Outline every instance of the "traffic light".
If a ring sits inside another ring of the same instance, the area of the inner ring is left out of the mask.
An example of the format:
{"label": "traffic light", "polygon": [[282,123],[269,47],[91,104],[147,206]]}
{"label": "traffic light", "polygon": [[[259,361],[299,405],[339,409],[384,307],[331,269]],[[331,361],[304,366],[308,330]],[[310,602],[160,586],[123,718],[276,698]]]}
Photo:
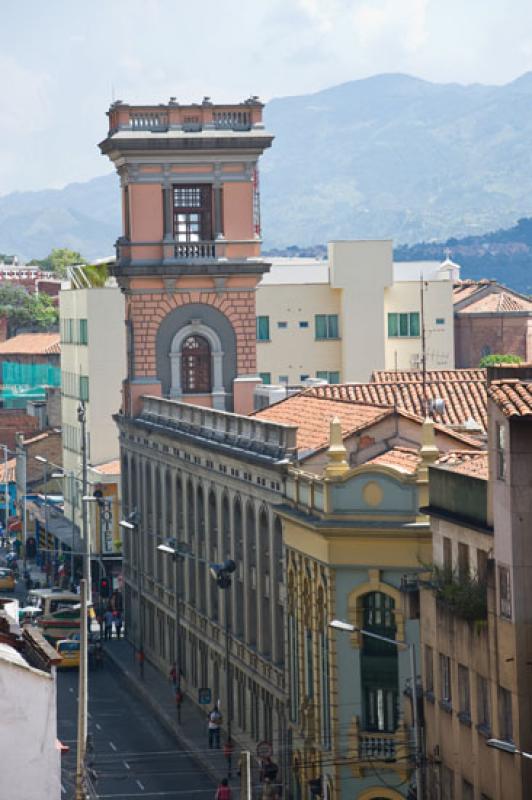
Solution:
{"label": "traffic light", "polygon": [[100,596],[103,598],[109,598],[110,594],[110,583],[108,577],[104,577],[100,579]]}

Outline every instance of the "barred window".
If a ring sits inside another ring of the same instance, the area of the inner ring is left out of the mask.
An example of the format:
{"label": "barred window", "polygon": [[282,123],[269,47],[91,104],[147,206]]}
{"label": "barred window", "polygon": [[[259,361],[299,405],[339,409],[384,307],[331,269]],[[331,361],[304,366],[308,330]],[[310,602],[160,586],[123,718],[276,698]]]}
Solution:
{"label": "barred window", "polygon": [[193,335],[188,337],[183,343],[181,352],[182,360],[181,364],[182,368],[182,385],[184,393],[207,393],[211,391],[211,352],[209,343],[203,336]]}

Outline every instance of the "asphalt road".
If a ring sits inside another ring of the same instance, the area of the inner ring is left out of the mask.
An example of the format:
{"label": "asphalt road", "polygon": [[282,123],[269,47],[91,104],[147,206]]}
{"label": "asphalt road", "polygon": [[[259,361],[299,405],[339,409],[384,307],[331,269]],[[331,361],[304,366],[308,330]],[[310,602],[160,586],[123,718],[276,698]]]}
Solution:
{"label": "asphalt road", "polygon": [[[176,740],[167,732],[136,697],[130,694],[113,671],[105,665],[101,670],[91,671],[89,681],[89,731],[94,741],[94,751],[91,761],[96,774],[95,788],[98,798],[114,798],[126,800],[135,798],[175,800],[209,800],[214,797],[215,785],[199,765],[177,746]],[[62,800],[72,800],[74,795],[77,719],[77,669],[58,672],[58,723],[59,737],[71,750],[62,756]]]}

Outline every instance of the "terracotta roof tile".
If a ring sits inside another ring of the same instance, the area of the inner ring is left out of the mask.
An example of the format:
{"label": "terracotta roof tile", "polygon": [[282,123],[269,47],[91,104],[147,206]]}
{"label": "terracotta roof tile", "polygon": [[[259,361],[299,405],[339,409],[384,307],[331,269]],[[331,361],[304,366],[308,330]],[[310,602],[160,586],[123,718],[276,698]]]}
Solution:
{"label": "terracotta roof tile", "polygon": [[520,416],[532,416],[532,382],[527,382],[516,379],[508,379],[500,381],[493,381],[488,389],[490,397],[507,417]]}
{"label": "terracotta roof tile", "polygon": [[60,354],[60,333],[23,333],[4,341],[0,343],[0,356],[7,355],[39,355]]}
{"label": "terracotta roof tile", "polygon": [[[486,382],[486,369],[471,368],[469,369],[427,370],[426,375],[427,382],[450,382],[473,381]],[[376,383],[423,383],[423,374],[422,370],[397,371],[389,370],[381,370],[372,372],[371,382]]]}
{"label": "terracotta roof tile", "polygon": [[92,472],[108,475],[120,475],[121,470],[120,459],[116,459],[111,461],[100,464],[95,466],[91,466]]}
{"label": "terracotta roof tile", "polygon": [[532,302],[526,299],[507,291],[497,293],[490,293],[485,296],[473,301],[457,313],[462,314],[495,312],[500,313],[518,311],[532,311]]}
{"label": "terracotta roof tile", "polygon": [[336,416],[340,420],[344,437],[367,425],[387,416],[393,412],[393,408],[357,403],[344,403],[315,397],[305,391],[257,412],[253,415],[260,419],[297,426],[297,447],[300,452],[318,450],[329,442],[330,422]]}
{"label": "terracotta roof tile", "polygon": [[488,464],[488,453],[485,451],[480,452],[462,451],[451,451],[441,456],[437,461],[437,465],[461,474],[467,475],[485,480],[488,480],[489,475]]}
{"label": "terracotta roof tile", "polygon": [[410,474],[415,474],[420,460],[419,451],[415,449],[397,446],[365,462],[367,464],[381,465],[395,468],[402,472]]}
{"label": "terracotta roof tile", "polygon": [[7,482],[14,482],[16,478],[16,458],[11,458],[7,462],[1,461],[0,464],[0,482],[4,483],[6,479],[5,478],[6,466],[7,468]]}
{"label": "terracotta roof tile", "polygon": [[[416,375],[412,380],[368,383],[316,386],[304,391],[306,395],[351,403],[356,402],[371,405],[393,406],[420,417],[425,416],[425,404],[423,394],[423,385]],[[459,427],[464,426],[471,418],[482,430],[486,430],[487,420],[487,401],[485,380],[467,379],[460,380],[453,375],[449,380],[432,378],[426,383],[427,396],[429,400],[441,399],[445,400],[445,409],[438,421],[445,425]],[[484,374],[482,370],[471,370],[470,372]],[[458,372],[469,372],[464,369]]]}

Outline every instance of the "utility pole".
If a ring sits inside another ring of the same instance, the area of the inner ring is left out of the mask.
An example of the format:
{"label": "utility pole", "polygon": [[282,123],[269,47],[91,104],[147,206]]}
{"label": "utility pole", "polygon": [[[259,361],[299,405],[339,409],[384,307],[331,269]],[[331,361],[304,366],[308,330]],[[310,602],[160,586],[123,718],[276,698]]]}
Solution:
{"label": "utility pole", "polygon": [[81,579],[80,584],[80,657],[78,699],[77,738],[76,771],[76,783],[75,800],[86,800],[85,779],[85,755],[87,735],[87,707],[88,703],[87,688],[87,651],[88,629],[87,588],[86,579]]}
{"label": "utility pole", "polygon": [[251,755],[249,751],[243,751],[241,754],[241,795],[242,800],[252,800],[251,762]]}
{"label": "utility pole", "polygon": [[427,369],[426,346],[425,316],[424,313],[424,293],[425,289],[424,284],[423,275],[421,272],[420,277],[420,290],[421,332],[422,354],[422,386],[423,408],[423,415],[425,418],[428,414],[427,383]]}
{"label": "utility pole", "polygon": [[78,418],[81,428],[81,444],[82,466],[82,516],[83,556],[83,577],[87,583],[88,602],[90,602],[92,593],[91,588],[90,542],[89,542],[88,519],[88,510],[83,498],[87,496],[88,479],[87,474],[88,470],[87,457],[86,424],[86,409],[84,401],[80,401],[77,412]]}

